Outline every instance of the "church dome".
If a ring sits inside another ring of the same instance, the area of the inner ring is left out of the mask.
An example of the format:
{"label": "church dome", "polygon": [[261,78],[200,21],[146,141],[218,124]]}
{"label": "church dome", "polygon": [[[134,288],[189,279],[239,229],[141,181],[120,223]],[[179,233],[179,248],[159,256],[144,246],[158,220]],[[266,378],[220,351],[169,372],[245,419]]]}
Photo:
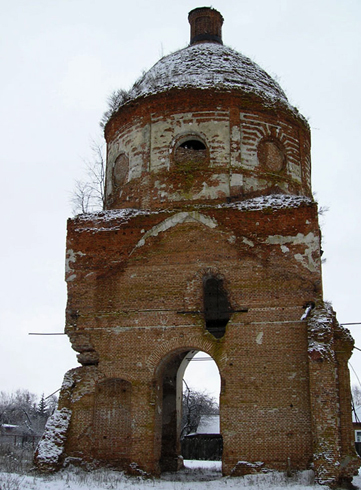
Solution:
{"label": "church dome", "polygon": [[253,61],[223,44],[222,33],[223,16],[215,9],[203,7],[191,11],[188,16],[191,27],[190,45],[161,59],[137,80],[128,92],[120,90],[112,96],[110,110],[105,116],[105,136],[107,144],[106,209],[134,208],[141,209],[158,209],[185,204],[221,203],[270,194],[283,194],[309,197],[311,192],[310,173],[310,138],[308,124],[295,108],[290,105],[280,85]]}
{"label": "church dome", "polygon": [[110,109],[104,116],[103,122],[105,126],[110,118],[123,106],[135,100],[167,93],[171,90],[211,90],[219,93],[232,92],[242,96],[250,97],[254,96],[266,107],[283,107],[297,117],[301,117],[296,108],[290,105],[284,92],[278,83],[265,71],[249,58],[229,47],[223,45],[222,36],[222,30],[223,18],[219,12],[213,8],[203,7],[192,10],[189,14],[189,19],[191,30],[190,45],[160,59],[150,70],[146,72],[137,80],[129,91],[120,90],[114,93],[110,101]]}
{"label": "church dome", "polygon": [[273,79],[253,61],[232,49],[221,44],[206,42],[208,43],[195,44],[164,57],[159,61],[134,84],[128,95],[130,100],[166,92],[172,89],[208,89],[226,91],[238,91],[248,94],[254,94],[271,103],[280,102],[288,104],[287,97],[277,82]]}

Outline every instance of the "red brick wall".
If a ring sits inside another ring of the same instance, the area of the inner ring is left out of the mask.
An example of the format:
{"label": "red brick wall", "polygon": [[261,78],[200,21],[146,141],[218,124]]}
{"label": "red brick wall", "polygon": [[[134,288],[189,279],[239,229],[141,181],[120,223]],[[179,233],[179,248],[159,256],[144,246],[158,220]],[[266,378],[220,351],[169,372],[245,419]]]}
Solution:
{"label": "red brick wall", "polygon": [[[347,361],[353,342],[338,324],[331,310],[322,307],[321,247],[316,204],[311,200],[310,135],[307,123],[282,104],[266,106],[261,98],[233,92],[219,93],[215,90],[174,90],[167,93],[127,103],[110,120],[104,129],[108,147],[106,189],[108,211],[77,217],[68,221],[66,280],[69,288],[65,328],[82,366],[66,374],[59,405],[72,411],[63,458],[95,465],[110,464],[136,473],[139,469],[154,474],[179,467],[179,368],[189,351],[204,351],[213,357],[221,376],[220,412],[223,441],[223,474],[243,474],[246,466],[238,462],[261,463],[269,469],[306,469],[314,465],[318,482],[332,484],[350,478],[358,465],[351,442],[350,395]],[[213,276],[222,283],[231,311],[224,335],[217,339],[207,329],[203,311],[204,279]],[[198,160],[194,158],[177,160],[174,155],[184,138],[205,143],[206,148]]]}
{"label": "red brick wall", "polygon": [[[162,408],[160,367],[176,353],[197,349],[209,353],[217,363],[222,381],[221,408],[221,429],[224,442],[223,471],[228,475],[239,460],[262,460],[268,467],[285,469],[289,457],[294,468],[306,468],[312,457],[312,448],[307,349],[307,323],[300,320],[306,303],[320,301],[321,294],[319,249],[313,252],[316,269],[312,270],[294,257],[307,254],[308,245],[299,238],[313,234],[318,241],[317,210],[313,204],[285,210],[241,211],[227,207],[218,209],[208,208],[190,212],[188,218],[140,241],[147,232],[178,213],[167,212],[137,215],[127,219],[97,220],[76,218],[68,223],[68,255],[75,259],[69,262],[68,281],[69,294],[67,314],[67,330],[76,349],[81,352],[85,363],[91,363],[95,353],[99,362],[96,369],[103,377],[121,379],[132,384],[132,442],[130,459],[148,471],[157,472],[162,425],[156,414]],[[205,329],[203,315],[195,312],[202,310],[202,278],[208,272],[222,277],[233,310],[249,310],[231,315],[224,338],[216,339]],[[94,454],[75,435],[81,433],[95,433],[94,420],[80,422],[75,414],[67,450],[69,455],[81,454],[91,460]],[[95,387],[73,403],[74,414],[81,413],[84,397],[89,408],[94,403]],[[280,243],[270,243],[269,237],[289,237],[285,250]]]}

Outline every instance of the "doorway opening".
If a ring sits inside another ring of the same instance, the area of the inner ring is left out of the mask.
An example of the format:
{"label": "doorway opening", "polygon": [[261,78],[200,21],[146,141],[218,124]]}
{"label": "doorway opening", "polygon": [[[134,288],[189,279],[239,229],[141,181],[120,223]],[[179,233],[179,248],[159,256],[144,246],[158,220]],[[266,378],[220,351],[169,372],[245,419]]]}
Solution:
{"label": "doorway opening", "polygon": [[161,438],[160,458],[159,463],[161,472],[173,472],[183,468],[183,459],[216,460],[221,460],[223,446],[220,431],[220,414],[219,407],[220,385],[220,376],[217,365],[212,358],[203,351],[189,350],[174,353],[164,361],[161,371],[161,398],[158,405],[160,414],[159,419]]}

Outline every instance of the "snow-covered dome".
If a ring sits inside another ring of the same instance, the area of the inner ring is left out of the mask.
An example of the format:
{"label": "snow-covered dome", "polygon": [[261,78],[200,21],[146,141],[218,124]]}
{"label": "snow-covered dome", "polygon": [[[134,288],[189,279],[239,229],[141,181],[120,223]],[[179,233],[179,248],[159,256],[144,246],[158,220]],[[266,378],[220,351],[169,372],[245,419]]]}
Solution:
{"label": "snow-covered dome", "polygon": [[270,76],[253,61],[232,49],[217,43],[206,42],[208,43],[195,44],[164,57],[159,61],[135,83],[128,95],[129,99],[158,94],[173,89],[209,89],[227,91],[236,90],[248,94],[253,94],[273,102],[279,101],[288,104],[287,97],[277,82],[273,80]]}
{"label": "snow-covered dome", "polygon": [[298,111],[289,104],[286,95],[277,82],[252,60],[230,48],[223,45],[222,36],[222,30],[223,18],[217,10],[209,7],[202,7],[192,10],[189,14],[189,19],[191,30],[190,45],[187,47],[162,58],[148,71],[137,80],[129,91],[120,90],[114,93],[109,100],[110,108],[104,115],[103,121],[104,125],[120,108],[128,103],[137,99],[166,93],[170,90],[181,90],[196,89],[226,92],[235,92],[241,95],[254,96],[261,99],[268,106],[282,105],[292,112],[298,115]]}
{"label": "snow-covered dome", "polygon": [[222,39],[223,16],[216,10],[208,6],[191,10],[188,16],[191,29],[189,46],[162,58],[136,81],[130,91],[118,90],[109,101],[110,107],[103,120],[107,149],[106,205],[108,209],[134,208],[141,209],[160,209],[184,202],[194,203],[235,201],[247,197],[281,194],[310,197],[310,189],[309,126],[298,111],[289,104],[285,94],[277,82],[249,58],[224,45]]}

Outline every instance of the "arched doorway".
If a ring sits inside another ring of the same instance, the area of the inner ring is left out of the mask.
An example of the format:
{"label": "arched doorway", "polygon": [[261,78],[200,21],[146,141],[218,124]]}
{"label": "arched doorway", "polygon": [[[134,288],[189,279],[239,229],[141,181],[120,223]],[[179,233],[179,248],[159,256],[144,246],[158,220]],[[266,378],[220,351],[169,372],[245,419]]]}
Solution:
{"label": "arched doorway", "polygon": [[219,409],[220,387],[220,377],[218,368],[212,357],[204,352],[200,351],[196,353],[192,352],[188,353],[184,361],[189,363],[184,372],[183,381],[182,416],[181,429],[181,454],[185,460],[218,461],[222,460],[223,443],[220,431],[220,413]]}
{"label": "arched doorway", "polygon": [[[181,452],[181,445],[182,423],[182,407],[183,381],[186,370],[190,369],[190,377],[196,378],[192,373],[193,369],[188,367],[194,364],[203,365],[202,371],[205,380],[213,376],[215,388],[211,391],[218,394],[216,396],[219,407],[220,376],[218,368],[212,358],[204,352],[193,349],[182,349],[167,355],[159,367],[158,374],[158,403],[157,424],[160,438],[160,453],[159,466],[161,472],[178,471],[183,465],[183,458]],[[193,379],[190,384],[192,388],[197,386],[200,380]],[[206,365],[210,368],[210,376],[204,375],[207,370]]]}

